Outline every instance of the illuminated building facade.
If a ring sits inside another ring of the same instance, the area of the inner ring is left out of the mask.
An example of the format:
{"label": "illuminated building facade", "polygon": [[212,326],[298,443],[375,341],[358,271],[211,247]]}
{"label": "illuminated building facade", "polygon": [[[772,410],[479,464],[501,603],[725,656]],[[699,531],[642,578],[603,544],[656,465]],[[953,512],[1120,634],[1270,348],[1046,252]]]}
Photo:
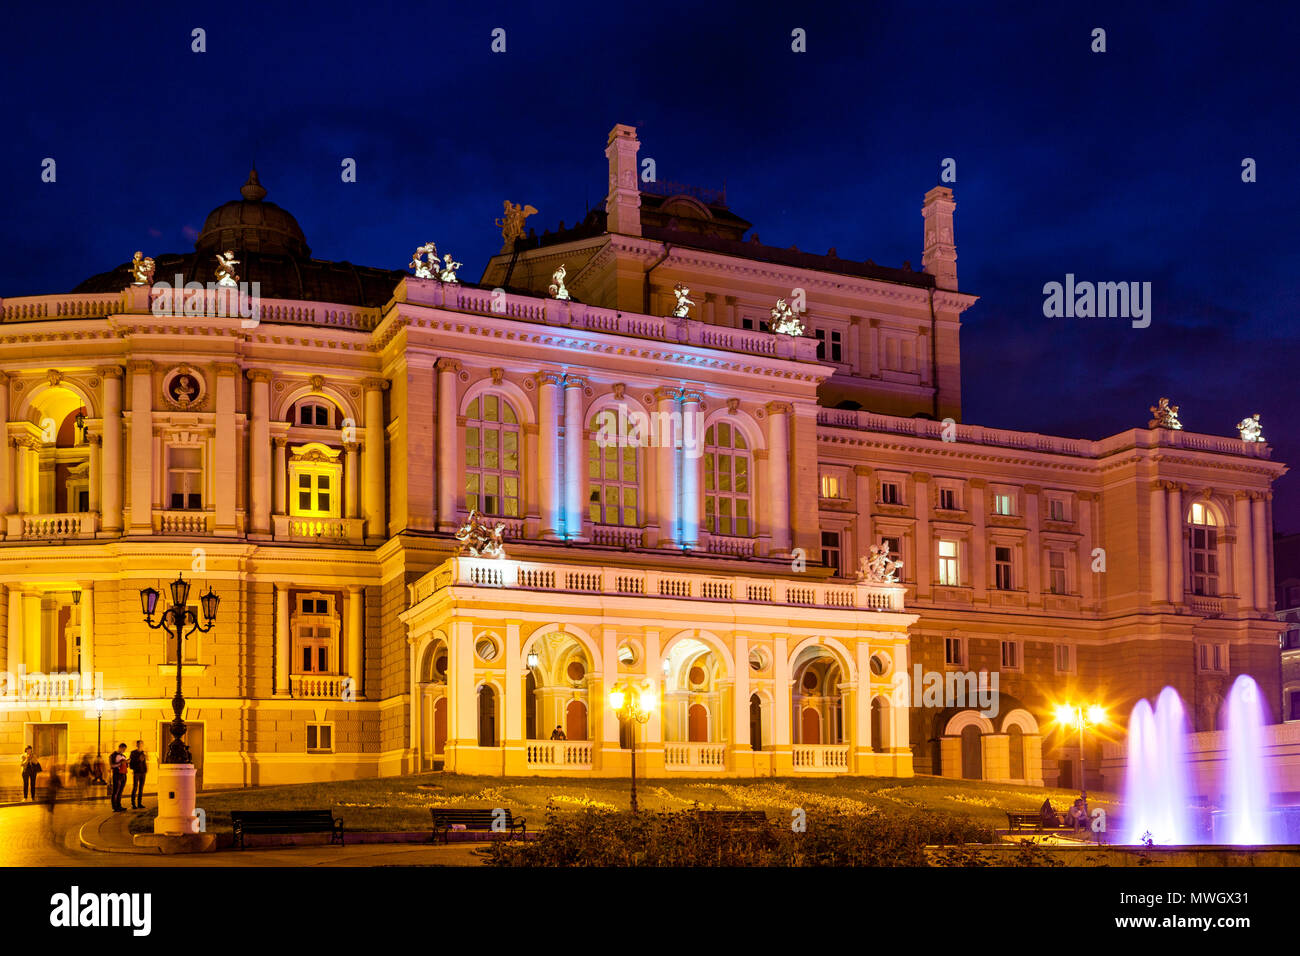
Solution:
{"label": "illuminated building facade", "polygon": [[[1078,753],[1048,725],[1055,702],[1084,694],[1121,709],[1173,682],[1204,724],[1233,675],[1245,671],[1276,687],[1279,663],[1270,574],[1270,485],[1283,471],[1266,444],[1149,426],[1091,442],[961,424],[959,319],[976,298],[957,289],[952,191],[934,188],[924,198],[922,272],[762,246],[718,194],[640,182],[635,130],[617,125],[609,136],[606,204],[569,230],[509,239],[476,286],[314,259],[298,223],[251,176],[240,198],[211,212],[191,254],[158,257],[152,285],[134,285],[126,264],[65,294],[0,300],[0,407],[9,441],[0,463],[0,646],[13,678],[0,705],[0,747],[71,758],[95,747],[96,719],[84,693],[100,674],[106,741],[163,739],[176,649],[141,624],[139,590],[185,574],[222,595],[219,626],[183,648],[190,742],[205,784],[255,784],[444,769],[481,773],[626,774],[629,736],[605,700],[620,681],[651,687],[655,712],[637,733],[638,764],[648,775],[897,774],[922,773],[1067,784]],[[901,676],[983,671],[999,674],[998,713],[945,700],[931,706]],[[230,250],[260,298],[255,316],[223,306],[221,289],[168,299],[161,283],[216,283],[217,253]],[[467,556],[454,536],[475,509],[505,533],[505,559]],[[904,562],[898,586],[859,575],[859,559],[881,540]],[[798,337],[767,329],[777,299],[794,301],[808,329]],[[674,317],[680,285],[696,304]],[[562,265],[568,301],[550,293]]]}

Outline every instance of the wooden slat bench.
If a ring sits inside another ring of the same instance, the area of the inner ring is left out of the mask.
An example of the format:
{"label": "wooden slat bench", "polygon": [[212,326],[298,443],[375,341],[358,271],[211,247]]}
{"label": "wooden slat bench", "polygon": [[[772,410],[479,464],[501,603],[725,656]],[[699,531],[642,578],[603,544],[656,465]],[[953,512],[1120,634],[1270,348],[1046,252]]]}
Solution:
{"label": "wooden slat bench", "polygon": [[[503,809],[504,817],[499,816],[498,811],[491,809],[455,809],[431,808],[433,830],[430,841],[437,841],[441,835],[442,842],[448,842],[448,835],[454,828],[462,827],[467,831],[505,832],[511,837],[517,832],[521,838],[526,838],[526,819],[521,817],[516,818],[509,809]],[[494,826],[499,818],[503,821],[500,825]]]}
{"label": "wooden slat bench", "polygon": [[1025,832],[1047,832],[1068,831],[1074,829],[1068,821],[1063,821],[1056,826],[1045,826],[1043,822],[1041,812],[1017,813],[1007,812],[1010,833]]}
{"label": "wooden slat bench", "polygon": [[342,819],[335,818],[329,809],[317,810],[268,810],[232,811],[231,815],[235,839],[240,848],[244,848],[244,835],[251,834],[331,833],[331,844],[336,842],[344,846],[344,824]]}

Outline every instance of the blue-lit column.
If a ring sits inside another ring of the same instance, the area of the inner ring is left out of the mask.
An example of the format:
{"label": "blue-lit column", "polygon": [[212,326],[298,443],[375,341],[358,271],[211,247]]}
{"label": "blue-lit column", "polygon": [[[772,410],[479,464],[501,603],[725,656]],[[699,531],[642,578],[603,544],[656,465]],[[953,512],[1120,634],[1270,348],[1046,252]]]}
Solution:
{"label": "blue-lit column", "polygon": [[670,548],[678,546],[679,535],[678,512],[679,498],[677,468],[678,452],[676,448],[673,420],[678,404],[679,390],[669,387],[661,387],[655,390],[656,409],[645,439],[656,463],[659,537],[658,548]]}
{"label": "blue-lit column", "polygon": [[679,465],[681,478],[680,531],[680,546],[687,549],[698,548],[701,511],[700,490],[700,476],[704,443],[703,426],[700,408],[702,393],[692,390],[684,390],[681,394],[681,456]]}
{"label": "blue-lit column", "polygon": [[588,475],[585,465],[586,442],[584,438],[583,397],[586,383],[583,378],[566,374],[564,381],[565,420],[564,491],[565,537],[570,540],[583,540],[583,505],[585,501]]}
{"label": "blue-lit column", "polygon": [[556,538],[562,536],[562,492],[559,477],[560,454],[559,439],[559,390],[563,376],[558,371],[542,371],[536,377],[539,393],[538,453],[539,464],[538,475],[539,508],[541,525],[540,532],[543,538]]}

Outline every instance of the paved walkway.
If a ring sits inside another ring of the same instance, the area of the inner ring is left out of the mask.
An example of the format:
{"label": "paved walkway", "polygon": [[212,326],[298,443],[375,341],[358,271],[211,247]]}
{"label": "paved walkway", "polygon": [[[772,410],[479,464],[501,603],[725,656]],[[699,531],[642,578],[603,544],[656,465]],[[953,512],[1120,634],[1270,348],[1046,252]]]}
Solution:
{"label": "paved walkway", "polygon": [[52,812],[45,806],[28,805],[0,808],[0,866],[134,867],[247,866],[326,866],[359,867],[382,866],[476,866],[482,863],[474,853],[475,845],[379,844],[254,848],[207,853],[166,855],[154,850],[134,847],[128,827],[133,813],[106,813],[102,801],[58,803]]}

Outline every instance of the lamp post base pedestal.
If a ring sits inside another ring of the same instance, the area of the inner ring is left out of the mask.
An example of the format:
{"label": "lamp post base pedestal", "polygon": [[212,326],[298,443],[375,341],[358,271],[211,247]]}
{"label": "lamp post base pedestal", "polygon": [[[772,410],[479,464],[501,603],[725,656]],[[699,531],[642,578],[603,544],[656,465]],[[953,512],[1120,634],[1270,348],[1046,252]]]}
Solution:
{"label": "lamp post base pedestal", "polygon": [[164,854],[211,852],[217,849],[217,835],[212,833],[169,834],[156,833],[134,834],[133,842],[136,847],[152,847]]}
{"label": "lamp post base pedestal", "polygon": [[154,834],[187,835],[194,834],[198,825],[194,813],[196,796],[195,781],[196,769],[193,764],[159,763],[158,768],[158,812],[154,827]]}

